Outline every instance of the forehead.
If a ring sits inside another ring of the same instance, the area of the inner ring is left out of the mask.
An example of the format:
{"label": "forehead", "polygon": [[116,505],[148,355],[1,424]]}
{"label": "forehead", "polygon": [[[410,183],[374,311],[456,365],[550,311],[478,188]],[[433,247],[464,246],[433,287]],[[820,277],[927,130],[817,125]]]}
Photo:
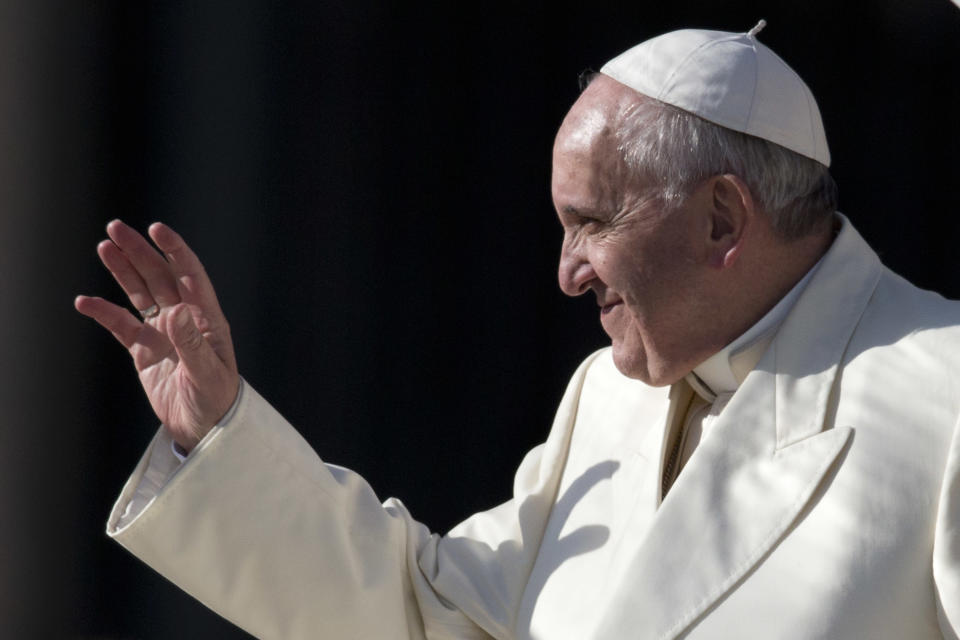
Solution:
{"label": "forehead", "polygon": [[615,114],[610,113],[610,109],[603,103],[588,103],[578,107],[576,103],[565,119],[556,137],[555,148],[555,153],[594,154],[601,148],[612,144],[614,138]]}
{"label": "forehead", "polygon": [[554,199],[558,209],[611,206],[623,197],[624,188],[631,182],[620,152],[618,132],[626,115],[644,98],[633,90],[606,76],[599,76],[587,87],[565,117],[556,137],[553,152],[553,172],[552,187]]}
{"label": "forehead", "polygon": [[584,90],[567,114],[562,123],[557,135],[554,148],[556,152],[588,153],[599,145],[608,144],[613,141],[615,128],[621,123],[625,112],[631,102],[636,102],[639,94],[606,76],[598,75],[596,79]]}

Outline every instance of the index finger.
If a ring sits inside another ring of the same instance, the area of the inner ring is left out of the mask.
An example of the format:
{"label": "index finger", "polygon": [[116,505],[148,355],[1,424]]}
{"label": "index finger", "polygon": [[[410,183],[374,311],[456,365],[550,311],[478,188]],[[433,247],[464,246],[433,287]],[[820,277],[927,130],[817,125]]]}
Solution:
{"label": "index finger", "polygon": [[201,309],[208,320],[217,325],[226,324],[213,286],[200,260],[178,233],[164,223],[156,222],[148,228],[148,233],[157,246],[165,255],[170,268],[173,273],[182,300]]}

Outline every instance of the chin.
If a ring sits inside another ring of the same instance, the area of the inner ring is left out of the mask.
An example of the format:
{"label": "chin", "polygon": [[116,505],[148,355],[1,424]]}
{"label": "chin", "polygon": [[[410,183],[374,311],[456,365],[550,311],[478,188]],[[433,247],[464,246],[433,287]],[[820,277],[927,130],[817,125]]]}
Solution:
{"label": "chin", "polygon": [[650,373],[645,355],[642,351],[625,348],[624,345],[614,342],[612,346],[612,354],[614,363],[617,369],[625,376],[629,378],[639,380],[649,385],[656,386]]}
{"label": "chin", "polygon": [[613,360],[616,367],[624,376],[638,380],[650,386],[659,387],[670,385],[680,379],[683,375],[677,376],[671,375],[671,371],[661,363],[652,362],[643,349],[630,348],[625,345],[614,342],[612,346],[613,350]]}

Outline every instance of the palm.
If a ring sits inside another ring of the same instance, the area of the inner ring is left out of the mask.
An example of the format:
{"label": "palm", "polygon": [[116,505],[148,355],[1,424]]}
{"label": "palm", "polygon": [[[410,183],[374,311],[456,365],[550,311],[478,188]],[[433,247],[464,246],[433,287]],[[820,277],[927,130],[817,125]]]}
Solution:
{"label": "palm", "polygon": [[228,325],[221,312],[212,287],[196,257],[173,231],[162,225],[151,226],[151,236],[166,256],[165,260],[141,235],[116,220],[107,227],[112,240],[98,245],[98,253],[136,308],[145,310],[156,303],[160,313],[141,321],[124,308],[99,298],[78,297],[76,303],[78,311],[93,318],[112,333],[129,351],[148,399],[155,413],[176,441],[189,451],[224,414],[233,402],[239,382]]}
{"label": "palm", "polygon": [[179,362],[173,362],[172,357],[167,359],[140,373],[140,379],[152,407],[161,422],[167,426],[174,438],[179,441],[200,441],[204,411],[196,387],[192,385]]}
{"label": "palm", "polygon": [[[182,435],[189,439],[195,437],[198,431],[202,413],[197,405],[197,394],[185,372],[172,343],[167,336],[157,331],[148,320],[130,351],[142,385],[153,409],[159,419],[175,436]],[[167,311],[162,311],[157,320],[161,321]]]}

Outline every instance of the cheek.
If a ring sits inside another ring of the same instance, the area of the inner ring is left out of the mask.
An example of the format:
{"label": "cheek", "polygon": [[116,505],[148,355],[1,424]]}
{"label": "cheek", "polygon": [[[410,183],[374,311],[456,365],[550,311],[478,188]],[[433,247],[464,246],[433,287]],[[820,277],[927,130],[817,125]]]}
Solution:
{"label": "cheek", "polygon": [[593,261],[595,268],[605,282],[610,286],[619,290],[628,286],[638,275],[643,270],[637,259],[638,253],[612,243],[607,244],[599,243],[595,247]]}
{"label": "cheek", "polygon": [[619,265],[617,272],[617,286],[621,295],[634,314],[645,316],[649,310],[648,306],[657,296],[657,288],[658,280],[656,270],[651,269],[650,265],[638,260],[624,260]]}
{"label": "cheek", "polygon": [[619,293],[624,298],[631,325],[630,330],[645,340],[655,339],[670,331],[670,327],[683,321],[684,311],[683,299],[686,285],[682,274],[672,268],[663,268],[663,263],[652,264],[646,261],[638,261],[627,268],[622,274]]}

